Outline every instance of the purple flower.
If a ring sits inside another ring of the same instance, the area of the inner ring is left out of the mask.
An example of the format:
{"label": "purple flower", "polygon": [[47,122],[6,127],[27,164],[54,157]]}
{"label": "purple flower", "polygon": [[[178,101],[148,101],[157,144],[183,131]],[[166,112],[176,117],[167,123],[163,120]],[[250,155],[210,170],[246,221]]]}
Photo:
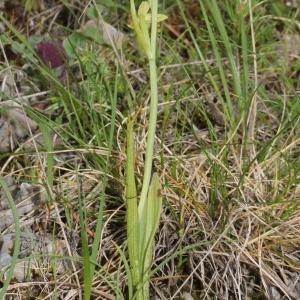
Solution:
{"label": "purple flower", "polygon": [[62,48],[60,48],[57,44],[50,42],[42,42],[38,44],[37,48],[37,52],[40,57],[42,60],[48,67],[53,69],[58,67],[64,64],[64,57]]}

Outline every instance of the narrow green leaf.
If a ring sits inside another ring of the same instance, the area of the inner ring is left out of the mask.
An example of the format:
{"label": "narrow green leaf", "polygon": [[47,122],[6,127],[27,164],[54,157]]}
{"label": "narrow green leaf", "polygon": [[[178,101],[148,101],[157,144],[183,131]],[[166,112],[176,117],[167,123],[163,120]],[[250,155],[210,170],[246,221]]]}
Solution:
{"label": "narrow green leaf", "polygon": [[[81,188],[79,190],[79,205],[80,227],[80,233],[82,246],[83,258],[84,291],[84,298],[85,300],[89,300],[91,296],[92,280],[91,268],[90,259],[90,255],[88,245],[88,240],[86,222],[86,210],[85,206],[83,202],[83,197]],[[78,185],[80,187],[81,187],[81,183],[79,180]]]}
{"label": "narrow green leaf", "polygon": [[138,247],[139,245],[139,223],[138,218],[137,195],[134,171],[135,160],[134,141],[133,125],[133,121],[131,118],[128,122],[127,131],[127,153],[126,176],[126,187],[127,209],[127,231],[128,247],[129,257],[131,268],[133,285],[136,289],[140,281],[140,273],[139,266],[140,268]]}
{"label": "narrow green leaf", "polygon": [[146,210],[144,210],[144,214],[142,217],[146,222],[144,229],[142,244],[141,246],[142,252],[140,256],[143,258],[143,292],[145,299],[149,299],[149,283],[151,267],[152,263],[153,247],[155,234],[158,228],[159,224],[160,217],[162,205],[161,186],[160,180],[158,174],[154,172],[151,182],[148,195],[147,202]]}

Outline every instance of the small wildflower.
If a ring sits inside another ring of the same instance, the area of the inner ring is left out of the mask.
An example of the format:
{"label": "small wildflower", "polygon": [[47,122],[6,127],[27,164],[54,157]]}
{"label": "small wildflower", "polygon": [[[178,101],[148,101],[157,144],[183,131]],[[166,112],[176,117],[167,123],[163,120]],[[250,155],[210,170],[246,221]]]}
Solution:
{"label": "small wildflower", "polygon": [[[147,56],[150,59],[152,55],[151,54],[150,38],[149,31],[151,24],[152,19],[151,10],[151,1],[144,1],[141,3],[137,13],[133,0],[131,0],[131,10],[132,22],[132,26],[135,31],[137,39],[138,46]],[[167,19],[167,16],[161,14],[157,14],[157,24]]]}

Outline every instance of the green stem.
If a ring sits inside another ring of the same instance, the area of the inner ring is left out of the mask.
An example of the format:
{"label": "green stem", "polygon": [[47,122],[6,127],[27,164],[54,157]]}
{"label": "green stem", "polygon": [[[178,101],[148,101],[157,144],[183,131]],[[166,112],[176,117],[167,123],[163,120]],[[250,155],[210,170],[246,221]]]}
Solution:
{"label": "green stem", "polygon": [[[151,32],[151,55],[149,58],[150,80],[151,95],[150,110],[149,126],[147,140],[146,148],[145,167],[144,172],[142,189],[140,199],[138,210],[140,219],[143,214],[142,212],[145,210],[147,198],[151,177],[152,166],[154,147],[157,116],[158,99],[157,82],[156,54],[157,23],[158,0],[152,0],[152,5],[151,9],[152,13]],[[141,224],[143,224],[145,220],[140,220]]]}

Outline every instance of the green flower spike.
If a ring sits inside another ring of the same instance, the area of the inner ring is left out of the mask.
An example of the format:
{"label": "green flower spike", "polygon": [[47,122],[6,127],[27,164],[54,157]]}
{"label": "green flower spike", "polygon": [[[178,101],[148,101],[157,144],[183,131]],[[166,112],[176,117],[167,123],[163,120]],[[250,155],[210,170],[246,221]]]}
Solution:
{"label": "green flower spike", "polygon": [[[151,1],[144,1],[141,3],[137,13],[135,7],[134,0],[131,0],[131,6],[132,26],[136,34],[137,41],[139,49],[147,55],[148,59],[151,59],[152,55],[151,54],[151,47],[149,31],[151,23],[151,12],[150,14],[151,6]],[[157,14],[157,24],[167,19],[167,16],[161,14]]]}

